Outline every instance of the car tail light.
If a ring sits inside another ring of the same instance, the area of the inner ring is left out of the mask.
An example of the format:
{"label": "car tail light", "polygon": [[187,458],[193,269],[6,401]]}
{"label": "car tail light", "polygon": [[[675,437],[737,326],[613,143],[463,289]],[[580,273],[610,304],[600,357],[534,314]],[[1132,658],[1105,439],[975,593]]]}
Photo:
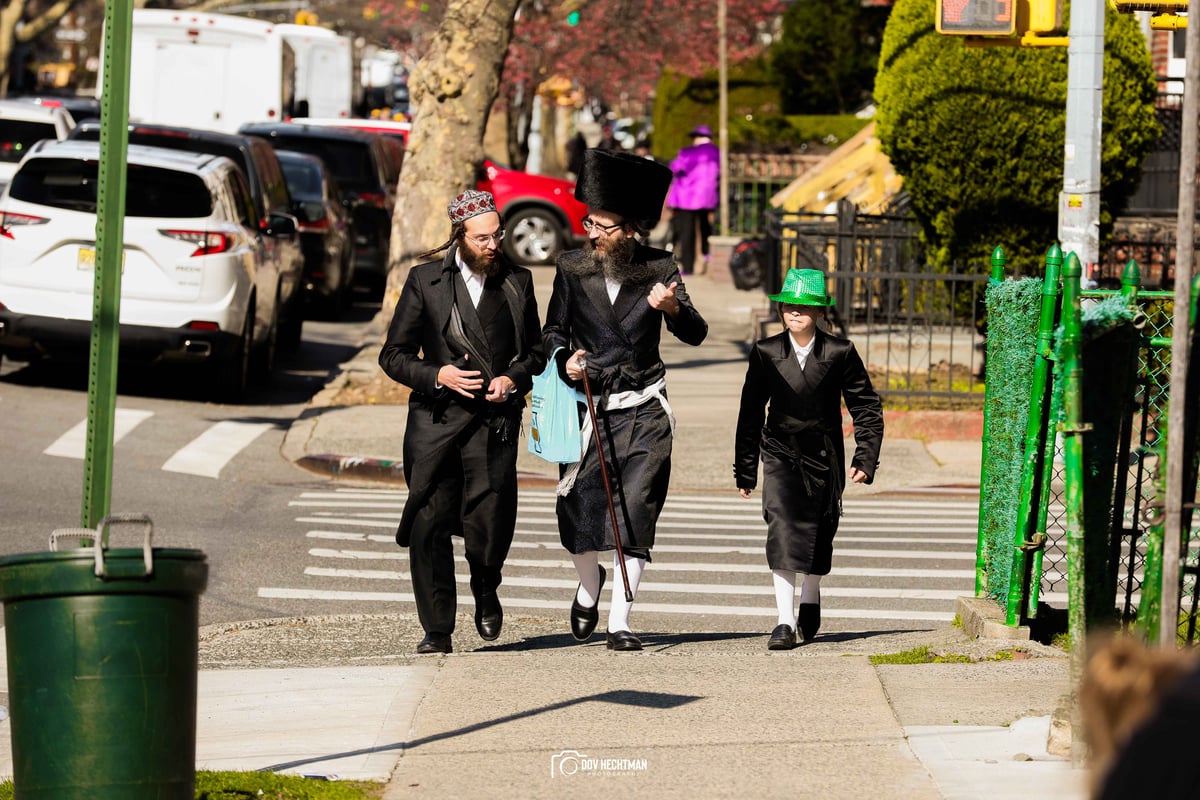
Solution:
{"label": "car tail light", "polygon": [[360,202],[374,206],[378,208],[386,208],[386,194],[380,193],[365,192],[357,195],[356,199]]}
{"label": "car tail light", "polygon": [[302,222],[298,224],[298,230],[303,233],[325,232],[329,229],[328,221],[322,217],[322,219],[310,222]]}
{"label": "car tail light", "polygon": [[177,240],[189,242],[197,245],[196,250],[189,255],[193,257],[216,254],[228,251],[232,248],[232,238],[227,234],[219,232],[213,232],[169,229],[160,229],[158,233]]}
{"label": "car tail light", "polygon": [[215,332],[220,330],[220,327],[218,323],[212,321],[198,320],[192,320],[185,327],[190,330],[203,331],[211,331]]}
{"label": "car tail light", "polygon": [[0,212],[0,236],[13,239],[13,229],[20,226],[29,225],[39,225],[48,223],[49,219],[30,215],[18,214],[11,212]]}

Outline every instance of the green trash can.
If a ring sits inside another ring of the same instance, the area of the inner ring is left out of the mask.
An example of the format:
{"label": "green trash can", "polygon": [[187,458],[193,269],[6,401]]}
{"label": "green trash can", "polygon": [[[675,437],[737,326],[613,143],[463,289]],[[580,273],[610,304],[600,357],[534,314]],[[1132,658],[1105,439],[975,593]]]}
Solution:
{"label": "green trash can", "polygon": [[[95,531],[77,529],[54,533],[51,546],[55,549],[60,533],[92,546],[0,558],[0,600],[4,605],[14,784],[16,800],[190,800],[194,797],[199,600],[208,579],[204,552],[187,549],[151,549],[151,520],[141,515],[115,515],[102,520]],[[109,549],[109,525],[129,522],[144,527],[143,548]]]}

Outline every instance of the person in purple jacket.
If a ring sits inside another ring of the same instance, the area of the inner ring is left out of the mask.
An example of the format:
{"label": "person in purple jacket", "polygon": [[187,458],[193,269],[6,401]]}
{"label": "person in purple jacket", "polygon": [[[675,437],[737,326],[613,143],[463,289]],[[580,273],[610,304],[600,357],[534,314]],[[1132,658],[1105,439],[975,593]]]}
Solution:
{"label": "person in purple jacket", "polygon": [[712,232],[712,216],[719,202],[720,150],[712,141],[713,131],[708,125],[699,125],[690,132],[694,144],[680,150],[676,158],[669,165],[674,175],[666,203],[672,213],[671,220],[672,249],[682,275],[693,274],[696,254],[696,235],[699,230],[700,247],[706,266],[709,256],[709,238]]}

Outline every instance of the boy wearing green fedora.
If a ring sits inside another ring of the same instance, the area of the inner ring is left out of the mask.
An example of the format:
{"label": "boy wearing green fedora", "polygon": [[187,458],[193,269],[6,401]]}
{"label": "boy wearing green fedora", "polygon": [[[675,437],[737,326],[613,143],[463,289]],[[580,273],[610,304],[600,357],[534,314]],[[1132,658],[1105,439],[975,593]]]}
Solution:
{"label": "boy wearing green fedora", "polygon": [[[766,556],[774,581],[778,621],[767,642],[770,650],[786,650],[797,646],[797,623],[804,642],[814,638],[820,626],[820,579],[831,571],[832,547],[841,513],[841,499],[846,481],[870,484],[877,468],[884,428],[881,401],[853,344],[820,328],[818,322],[835,302],[826,291],[826,275],[819,270],[790,268],[780,292],[768,298],[777,305],[785,330],[755,343],[749,357],[736,430],[734,474],[739,494],[748,500],[758,484],[760,458],[763,478],[762,505],[767,527]],[[855,451],[847,473],[841,411],[843,401],[853,421]],[[803,579],[798,614],[794,613],[796,575]]]}

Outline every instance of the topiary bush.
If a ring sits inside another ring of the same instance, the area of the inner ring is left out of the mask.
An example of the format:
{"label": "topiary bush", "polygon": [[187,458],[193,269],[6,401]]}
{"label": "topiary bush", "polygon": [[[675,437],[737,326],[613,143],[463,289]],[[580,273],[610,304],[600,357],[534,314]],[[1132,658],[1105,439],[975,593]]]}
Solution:
{"label": "topiary bush", "polygon": [[[1067,48],[966,48],[961,37],[940,35],[935,31],[935,0],[896,0],[885,32],[875,87],[877,132],[882,148],[903,180],[922,230],[927,251],[938,266],[957,260],[985,264],[993,247],[1003,245],[1012,267],[1025,272],[1037,271],[1047,243],[1057,239],[1058,197],[1062,188],[1067,86]],[[1101,232],[1103,237],[1137,185],[1142,161],[1159,134],[1153,106],[1156,88],[1146,42],[1133,17],[1106,10],[1101,169]]]}

